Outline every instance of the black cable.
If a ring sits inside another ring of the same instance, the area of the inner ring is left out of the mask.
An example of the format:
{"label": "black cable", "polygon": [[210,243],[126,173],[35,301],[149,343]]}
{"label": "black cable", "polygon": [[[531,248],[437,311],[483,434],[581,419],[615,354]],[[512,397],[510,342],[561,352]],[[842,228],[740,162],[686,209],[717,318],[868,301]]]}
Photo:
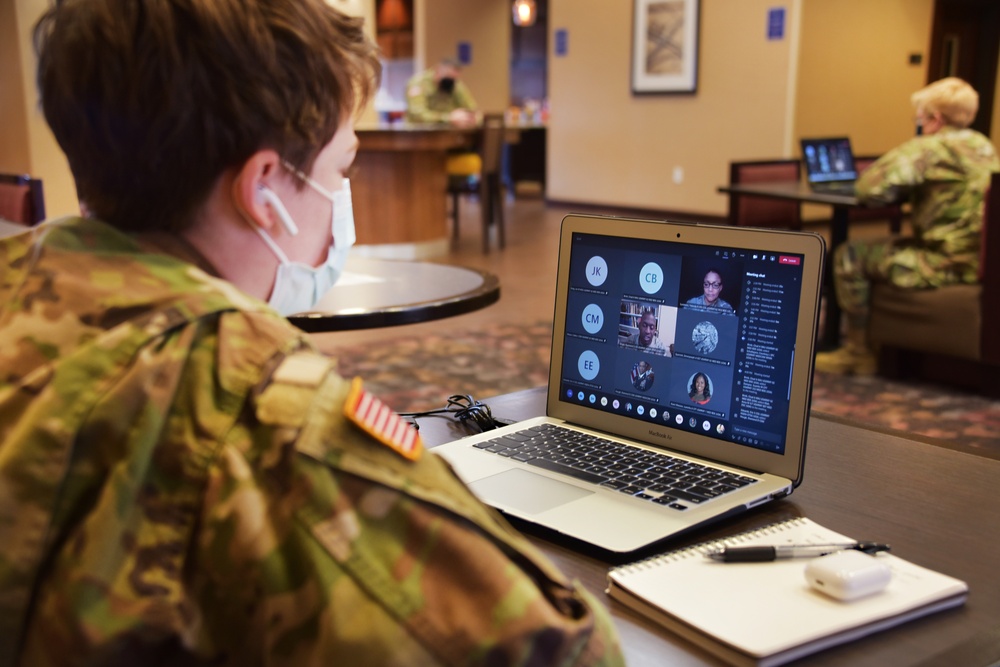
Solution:
{"label": "black cable", "polygon": [[399,416],[410,419],[415,428],[419,428],[415,418],[429,416],[448,415],[461,422],[475,424],[481,432],[494,429],[501,425],[496,422],[488,405],[475,399],[469,395],[452,395],[447,400],[446,407],[420,412],[399,413]]}

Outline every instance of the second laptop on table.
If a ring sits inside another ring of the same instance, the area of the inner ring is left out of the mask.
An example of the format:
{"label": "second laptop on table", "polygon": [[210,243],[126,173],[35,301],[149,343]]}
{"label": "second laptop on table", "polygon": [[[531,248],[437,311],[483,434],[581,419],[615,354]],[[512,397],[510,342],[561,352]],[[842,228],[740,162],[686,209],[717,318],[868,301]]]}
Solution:
{"label": "second laptop on table", "polygon": [[800,140],[802,154],[808,182],[813,191],[837,194],[853,195],[858,174],[850,142],[847,137],[833,137],[831,138],[804,138]]}

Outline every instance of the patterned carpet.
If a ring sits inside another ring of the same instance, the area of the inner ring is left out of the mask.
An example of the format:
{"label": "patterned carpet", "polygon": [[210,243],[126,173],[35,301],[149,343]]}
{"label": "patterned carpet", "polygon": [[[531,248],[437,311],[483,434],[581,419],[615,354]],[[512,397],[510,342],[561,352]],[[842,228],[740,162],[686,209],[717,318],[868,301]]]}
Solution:
{"label": "patterned carpet", "polygon": [[[474,329],[397,340],[391,345],[341,347],[332,349],[343,375],[364,377],[367,386],[397,411],[416,411],[441,407],[451,394],[470,394],[479,400],[547,383],[551,323],[541,322],[529,326],[505,325],[488,330]],[[816,374],[812,410],[878,427],[914,433],[943,446],[953,447],[1000,459],[1000,402],[950,388],[924,384],[905,384],[878,378],[848,378],[820,373]]]}

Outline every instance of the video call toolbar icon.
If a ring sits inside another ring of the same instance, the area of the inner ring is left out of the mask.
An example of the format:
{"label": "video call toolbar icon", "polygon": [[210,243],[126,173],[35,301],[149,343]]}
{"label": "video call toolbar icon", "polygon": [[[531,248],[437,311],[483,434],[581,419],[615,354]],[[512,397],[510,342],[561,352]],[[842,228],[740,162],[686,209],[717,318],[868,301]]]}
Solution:
{"label": "video call toolbar icon", "polygon": [[[691,429],[707,432],[714,431],[722,437],[728,430],[724,423],[716,423],[708,419],[702,419],[696,416],[687,416],[681,413],[672,413],[668,410],[629,401],[623,402],[618,399],[594,393],[586,393],[580,390],[566,389],[567,398],[594,405],[598,403],[605,408],[610,407],[616,411],[623,409],[628,413],[632,413],[640,417],[648,415],[648,419],[661,419],[666,422],[673,421],[678,426],[686,426]],[[730,436],[733,441],[756,445],[765,443],[759,440],[735,435]]]}

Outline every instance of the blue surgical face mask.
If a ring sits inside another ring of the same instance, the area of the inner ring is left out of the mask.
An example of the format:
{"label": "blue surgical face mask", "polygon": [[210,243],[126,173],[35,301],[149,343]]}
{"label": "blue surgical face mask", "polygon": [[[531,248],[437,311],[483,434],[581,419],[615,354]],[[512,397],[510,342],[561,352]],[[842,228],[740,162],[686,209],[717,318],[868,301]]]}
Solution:
{"label": "blue surgical face mask", "polygon": [[[325,261],[317,267],[291,261],[277,243],[261,227],[256,227],[258,233],[279,260],[274,286],[268,303],[284,316],[311,311],[339,278],[347,260],[349,251],[356,241],[352,202],[349,179],[344,178],[340,190],[330,193],[305,174],[296,171],[297,176],[302,178],[311,188],[332,202],[331,223],[333,239]],[[296,226],[289,217],[285,226],[293,230]],[[288,216],[287,211],[273,208],[279,216]]]}

